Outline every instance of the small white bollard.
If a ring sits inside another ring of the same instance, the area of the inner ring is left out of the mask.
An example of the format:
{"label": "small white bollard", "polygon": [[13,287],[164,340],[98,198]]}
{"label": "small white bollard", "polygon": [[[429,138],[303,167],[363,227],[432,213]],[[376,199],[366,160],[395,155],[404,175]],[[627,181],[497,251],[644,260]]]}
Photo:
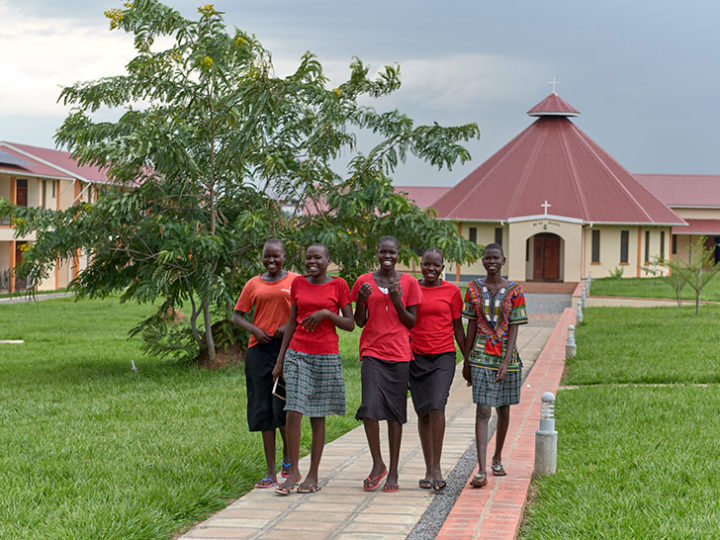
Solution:
{"label": "small white bollard", "polygon": [[577,308],[576,319],[578,324],[582,324],[584,316],[583,314],[582,307],[582,302],[578,300],[577,304]]}
{"label": "small white bollard", "polygon": [[565,357],[567,359],[575,357],[577,348],[574,335],[575,327],[572,325],[568,325],[568,337],[565,349],[566,353]]}
{"label": "small white bollard", "polygon": [[583,287],[581,296],[582,306],[584,307],[586,306],[586,302],[587,296],[586,287]]}
{"label": "small white bollard", "polygon": [[587,293],[589,294],[590,292],[592,280],[593,279],[592,276],[591,272],[589,272],[588,275],[586,282]]}
{"label": "small white bollard", "polygon": [[555,397],[551,392],[545,392],[541,398],[541,414],[539,424],[539,428],[536,432],[535,447],[535,456],[534,475],[548,475],[556,473],[557,457],[557,431],[555,431],[555,421],[554,417]]}

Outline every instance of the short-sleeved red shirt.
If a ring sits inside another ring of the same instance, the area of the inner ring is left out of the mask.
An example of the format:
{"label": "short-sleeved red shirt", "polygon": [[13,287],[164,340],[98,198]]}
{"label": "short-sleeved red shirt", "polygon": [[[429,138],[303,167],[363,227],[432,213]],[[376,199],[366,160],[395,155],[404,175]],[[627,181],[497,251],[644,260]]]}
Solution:
{"label": "short-sleeved red shirt", "polygon": [[[278,327],[287,323],[289,319],[290,303],[290,292],[291,284],[298,274],[289,271],[286,277],[277,281],[264,281],[260,275],[249,280],[244,287],[235,306],[235,310],[247,313],[251,311],[254,305],[256,307],[253,321],[254,325],[271,335],[275,333]],[[252,347],[258,343],[256,338],[251,333],[248,347]]]}
{"label": "short-sleeved red shirt", "polygon": [[444,281],[439,286],[429,287],[421,286],[423,301],[418,307],[417,317],[415,326],[411,330],[411,347],[413,352],[420,354],[437,354],[455,351],[454,338],[454,329],[453,320],[460,319],[462,315],[463,301],[460,289],[455,285]]}
{"label": "short-sleeved red shirt", "polygon": [[327,309],[334,313],[339,313],[342,307],[350,303],[349,287],[344,279],[334,276],[330,282],[320,285],[310,283],[304,275],[292,282],[290,299],[297,309],[296,327],[292,338],[289,347],[295,351],[312,354],[334,354],[339,353],[338,341],[339,340],[335,325],[328,319],[323,320],[311,333],[305,330],[301,323],[306,316],[322,309]]}
{"label": "short-sleeved red shirt", "polygon": [[[351,300],[357,301],[359,288],[366,282],[371,284],[372,291],[366,302],[366,307],[368,314],[367,321],[361,335],[359,348],[361,357],[370,356],[389,361],[406,362],[413,358],[410,346],[410,330],[400,320],[388,294],[381,292],[375,281],[372,273],[367,273],[358,278],[351,291]],[[422,293],[417,279],[407,274],[401,274],[400,285],[402,291],[401,302],[405,308],[422,303]]]}

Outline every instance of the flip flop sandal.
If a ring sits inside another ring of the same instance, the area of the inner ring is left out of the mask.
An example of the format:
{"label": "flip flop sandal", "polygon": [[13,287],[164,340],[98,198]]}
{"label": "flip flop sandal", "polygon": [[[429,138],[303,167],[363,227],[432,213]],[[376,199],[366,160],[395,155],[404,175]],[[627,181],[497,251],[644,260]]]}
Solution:
{"label": "flip flop sandal", "polygon": [[435,493],[438,493],[445,489],[447,485],[446,481],[441,479],[439,480],[434,480],[432,483],[432,488]]}
{"label": "flip flop sandal", "polygon": [[488,482],[486,474],[482,473],[477,473],[470,482],[470,486],[474,488],[481,488],[485,486]]}
{"label": "flip flop sandal", "polygon": [[282,485],[278,485],[275,489],[275,494],[282,496],[286,496],[291,494],[297,489],[298,485],[297,483],[292,483],[290,484],[286,483]]}
{"label": "flip flop sandal", "polygon": [[289,471],[291,464],[289,463],[285,463],[284,460],[281,463],[281,469],[280,473],[283,478],[288,478],[289,476],[290,471]]}
{"label": "flip flop sandal", "polygon": [[433,482],[428,478],[423,478],[418,481],[418,484],[419,488],[426,489],[431,489],[433,486]]}
{"label": "flip flop sandal", "polygon": [[272,478],[268,477],[264,477],[259,481],[254,484],[255,489],[256,488],[270,488],[274,487],[278,485],[277,481],[274,481]]}
{"label": "flip flop sandal", "polygon": [[382,479],[387,475],[388,471],[384,470],[383,472],[378,475],[374,477],[368,476],[363,482],[363,489],[366,491],[374,491],[379,485]]}
{"label": "flip flop sandal", "polygon": [[399,485],[396,483],[392,483],[386,482],[384,486],[383,487],[383,492],[388,493],[395,492],[399,491]]}
{"label": "flip flop sandal", "polygon": [[507,475],[507,473],[504,468],[501,462],[497,461],[492,463],[491,468],[493,475],[498,476],[503,476]]}
{"label": "flip flop sandal", "polygon": [[301,483],[297,488],[297,493],[302,494],[309,494],[318,492],[322,488],[316,483]]}

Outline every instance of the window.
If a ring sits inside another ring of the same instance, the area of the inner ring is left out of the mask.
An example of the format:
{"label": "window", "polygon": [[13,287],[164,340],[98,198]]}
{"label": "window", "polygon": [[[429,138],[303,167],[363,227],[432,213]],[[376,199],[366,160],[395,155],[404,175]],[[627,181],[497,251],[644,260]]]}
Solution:
{"label": "window", "polygon": [[44,208],[46,207],[47,199],[47,182],[46,180],[42,180],[41,189],[41,207]]}
{"label": "window", "polygon": [[469,240],[474,243],[477,243],[477,228],[475,227],[469,227]]}
{"label": "window", "polygon": [[677,254],[677,235],[673,235],[672,238],[672,254]]}
{"label": "window", "polygon": [[660,235],[660,258],[664,260],[665,254],[665,232],[661,230]]}
{"label": "window", "polygon": [[620,249],[620,263],[628,263],[629,245],[629,231],[625,230],[621,230]]}
{"label": "window", "polygon": [[500,226],[499,228],[495,228],[495,243],[496,243],[502,246],[503,242],[503,230]]}
{"label": "window", "polygon": [[594,263],[600,263],[600,231],[596,229],[592,231],[592,242],[591,257],[592,255],[591,261]]}
{"label": "window", "polygon": [[644,258],[644,262],[649,262],[650,256],[650,251],[649,247],[650,241],[650,231],[646,231],[645,234],[645,241]]}
{"label": "window", "polygon": [[22,207],[27,207],[28,198],[28,183],[26,179],[16,179],[16,198],[15,205]]}
{"label": "window", "polygon": [[51,195],[53,198],[56,197],[56,190],[57,182],[59,181],[51,181],[52,188],[52,192]]}

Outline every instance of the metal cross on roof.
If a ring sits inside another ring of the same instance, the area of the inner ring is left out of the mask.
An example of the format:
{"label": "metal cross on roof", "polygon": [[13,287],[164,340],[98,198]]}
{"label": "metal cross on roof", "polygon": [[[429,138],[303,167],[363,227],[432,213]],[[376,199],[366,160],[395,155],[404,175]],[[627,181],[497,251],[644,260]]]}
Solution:
{"label": "metal cross on roof", "polygon": [[544,215],[547,216],[548,214],[548,208],[552,206],[546,199],[543,204],[539,205],[542,206],[544,209]]}
{"label": "metal cross on roof", "polygon": [[552,81],[547,81],[549,82],[547,83],[552,85],[552,93],[555,94],[556,94],[556,86],[561,83],[555,79],[557,78],[554,75]]}

